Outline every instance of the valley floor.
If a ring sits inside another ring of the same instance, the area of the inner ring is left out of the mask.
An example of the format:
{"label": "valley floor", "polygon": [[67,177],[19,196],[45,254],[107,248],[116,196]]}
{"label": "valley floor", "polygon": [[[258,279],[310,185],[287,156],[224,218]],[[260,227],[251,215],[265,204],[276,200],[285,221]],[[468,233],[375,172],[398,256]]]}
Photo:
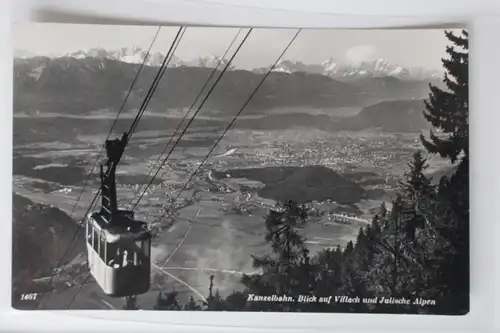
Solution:
{"label": "valley floor", "polygon": [[[153,243],[152,258],[152,286],[149,293],[139,296],[138,305],[143,309],[153,309],[159,291],[178,291],[181,303],[192,296],[199,300],[208,295],[209,275],[215,275],[214,285],[223,296],[241,288],[239,279],[243,273],[253,273],[251,256],[267,253],[270,249],[265,240],[265,216],[275,200],[258,195],[267,183],[248,178],[216,177],[241,168],[261,168],[295,166],[299,168],[320,165],[340,173],[354,173],[355,181],[373,181],[362,186],[366,189],[379,188],[383,193],[376,198],[366,198],[344,205],[328,200],[315,202],[311,206],[327,215],[311,216],[303,234],[311,251],[315,252],[328,247],[344,246],[348,241],[354,239],[361,225],[370,220],[373,212],[391,191],[391,180],[401,173],[404,157],[412,152],[406,148],[396,155],[388,151],[386,142],[392,142],[392,152],[406,144],[383,133],[379,137],[370,132],[364,136],[358,133],[343,136],[318,132],[309,132],[299,135],[294,131],[249,133],[234,131],[228,135],[214,155],[221,155],[230,149],[236,148],[231,155],[210,158],[205,169],[197,175],[176,204],[175,216],[163,220],[155,226],[161,229]],[[14,192],[44,205],[52,205],[70,214],[82,188],[86,175],[96,158],[77,149],[49,150],[39,146],[30,148],[18,148],[14,163]],[[137,209],[137,217],[150,222],[161,216],[181,186],[209,149],[202,147],[185,147],[175,151],[158,177],[161,181],[154,183],[147,192]],[[146,175],[156,160],[159,147],[158,140],[149,138],[137,142],[129,151],[130,157],[125,159],[118,175],[120,202],[127,205],[141,189]],[[71,307],[77,309],[110,309],[123,307],[124,300],[105,297],[92,279],[81,290]],[[42,308],[63,309],[80,287],[78,283],[70,287],[57,290],[43,300]],[[97,180],[91,180],[72,215],[74,219],[82,218],[98,186]],[[348,213],[359,218],[348,224],[337,223],[328,218],[328,213]],[[75,178],[75,167],[86,169],[81,179]],[[369,179],[359,178],[357,172],[377,175]],[[58,177],[62,177],[70,183],[62,184],[54,181]],[[217,176],[210,169],[219,172]],[[406,145],[411,147],[411,139]],[[308,176],[302,180],[307,183]]]}

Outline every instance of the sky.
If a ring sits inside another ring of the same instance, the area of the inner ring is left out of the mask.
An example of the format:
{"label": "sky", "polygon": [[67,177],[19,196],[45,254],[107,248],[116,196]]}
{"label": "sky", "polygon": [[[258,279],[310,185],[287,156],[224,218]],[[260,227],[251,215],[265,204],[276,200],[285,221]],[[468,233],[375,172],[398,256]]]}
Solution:
{"label": "sky", "polygon": [[[410,30],[351,30],[329,29],[308,29],[301,32],[283,58],[288,60],[299,61],[309,64],[318,64],[331,58],[337,61],[353,62],[365,60],[371,60],[382,57],[388,62],[407,67],[421,67],[431,69],[441,69],[441,58],[446,57],[445,50],[448,42],[442,29]],[[156,27],[38,23],[19,23],[13,25],[14,49],[42,55],[51,54],[61,54],[94,48],[102,48],[113,50],[125,47],[139,46],[144,49],[148,48],[158,28]],[[278,57],[297,30],[287,29],[263,29],[254,29],[234,61],[235,66],[241,68],[252,68],[268,66]],[[175,55],[184,60],[190,60],[201,56],[222,55],[238,32],[239,28],[222,28],[188,27]],[[163,27],[152,50],[166,53],[177,31],[178,27]],[[237,40],[241,41],[247,30],[244,30]],[[231,50],[236,50],[237,44]]]}

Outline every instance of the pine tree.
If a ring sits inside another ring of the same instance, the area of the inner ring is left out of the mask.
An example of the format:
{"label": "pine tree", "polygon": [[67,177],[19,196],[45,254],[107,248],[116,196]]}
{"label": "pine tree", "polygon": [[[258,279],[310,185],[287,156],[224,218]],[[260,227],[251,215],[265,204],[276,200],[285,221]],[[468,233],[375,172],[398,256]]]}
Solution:
{"label": "pine tree", "polygon": [[[411,255],[412,241],[407,235],[405,231],[405,226],[408,219],[406,205],[401,195],[398,194],[396,198],[392,203],[392,209],[380,223],[384,226],[380,230],[377,222],[371,238],[370,249],[374,252],[374,256],[367,270],[365,277],[367,286],[374,296],[410,297],[414,293],[415,275],[412,269],[414,261]],[[402,313],[410,309],[406,306],[398,306],[390,310],[396,313]]]}
{"label": "pine tree", "polygon": [[349,254],[353,253],[354,249],[354,245],[352,241],[349,241],[346,246],[344,252],[345,257],[347,255],[351,255]]}
{"label": "pine tree", "polygon": [[[342,271],[343,275],[342,277],[343,285],[341,289],[343,294],[360,297],[370,297],[372,294],[368,287],[367,282],[366,275],[372,263],[373,257],[373,252],[370,248],[371,226],[360,227],[356,239],[355,243],[349,242],[346,249],[342,263],[343,266]],[[358,303],[343,307],[347,310],[358,312],[365,312],[368,310],[366,304]]]}
{"label": "pine tree", "polygon": [[[310,261],[308,252],[304,245],[304,239],[298,234],[298,229],[305,225],[308,215],[305,207],[290,201],[285,204],[278,204],[276,209],[270,211],[265,221],[267,230],[266,239],[270,244],[272,249],[272,255],[252,256],[254,268],[259,268],[264,272],[260,275],[244,276],[241,281],[246,287],[248,292],[263,295],[276,294],[294,296],[308,292],[313,285],[315,267]],[[254,303],[249,306],[261,310],[288,311],[295,311],[297,306],[293,304],[266,303],[261,304]]]}
{"label": "pine tree", "polygon": [[378,214],[382,219],[386,217],[387,215],[388,210],[387,209],[385,202],[382,202],[379,210],[379,214]]}
{"label": "pine tree", "polygon": [[211,303],[212,303],[211,309],[217,311],[222,311],[226,310],[226,307],[225,302],[221,295],[220,294],[218,289],[217,289],[214,295]]}
{"label": "pine tree", "polygon": [[137,305],[137,300],[136,296],[130,296],[125,298],[125,304],[123,308],[123,310],[139,310],[139,308]]}
{"label": "pine tree", "polygon": [[347,294],[352,295],[357,293],[356,288],[357,285],[356,280],[356,272],[354,267],[356,262],[355,253],[355,247],[353,242],[349,241],[346,246],[343,253],[342,260],[342,291]]}
{"label": "pine tree", "polygon": [[425,117],[436,129],[439,129],[444,135],[438,136],[431,131],[429,141],[421,135],[421,141],[430,153],[436,153],[445,158],[450,159],[454,164],[462,153],[467,160],[469,155],[468,142],[469,125],[468,122],[468,108],[469,104],[468,97],[468,33],[464,29],[461,36],[457,36],[450,32],[445,32],[446,36],[453,46],[448,46],[446,51],[450,59],[442,59],[443,65],[447,72],[444,78],[444,82],[447,88],[447,92],[431,84],[430,89],[431,91],[429,101],[425,102],[427,111],[423,113]]}
{"label": "pine tree", "polygon": [[245,294],[241,292],[237,292],[235,291],[226,297],[225,301],[226,305],[226,310],[229,311],[244,311],[246,307],[246,302],[247,298]]}
{"label": "pine tree", "polygon": [[409,163],[409,170],[404,173],[404,179],[400,183],[398,192],[405,207],[406,218],[403,227],[405,230],[407,235],[411,240],[415,239],[415,231],[424,227],[424,221],[421,215],[418,214],[417,209],[418,203],[427,198],[432,200],[436,196],[435,188],[431,183],[431,179],[427,176],[424,173],[428,167],[427,160],[423,155],[422,151],[418,150],[413,154],[413,158]]}
{"label": "pine tree", "polygon": [[202,309],[200,305],[196,303],[193,297],[194,296],[190,296],[189,302],[184,306],[184,310],[193,311],[198,311]]}
{"label": "pine tree", "polygon": [[213,292],[214,288],[214,280],[215,276],[211,274],[210,278],[209,289],[209,295],[206,300],[207,310],[212,311],[225,311],[226,309],[226,305],[224,300],[221,296],[217,288],[215,291],[215,293]]}
{"label": "pine tree", "polygon": [[440,182],[437,199],[420,202],[420,210],[424,212],[428,225],[433,227],[433,238],[428,237],[427,241],[431,245],[426,245],[426,249],[433,249],[433,266],[437,268],[438,274],[432,276],[432,285],[438,288],[436,292],[441,300],[440,305],[436,310],[445,313],[464,314],[468,312],[470,292],[469,267],[470,263],[469,244],[469,213],[468,208],[469,204],[468,163],[462,163],[451,178],[443,177]]}
{"label": "pine tree", "polygon": [[177,297],[178,293],[175,291],[171,291],[173,292],[170,292],[165,295],[161,292],[160,291],[157,297],[157,301],[154,307],[155,310],[180,310],[183,308],[182,307],[177,299]]}
{"label": "pine tree", "polygon": [[316,292],[321,295],[331,295],[340,294],[340,289],[342,286],[342,278],[343,274],[342,265],[342,251],[339,245],[336,249],[326,249],[319,252],[315,258],[318,264],[321,269],[318,273],[318,278]]}
{"label": "pine tree", "polygon": [[425,171],[427,170],[428,166],[427,160],[424,156],[421,150],[417,150],[413,155],[412,160],[408,164],[409,170],[404,173],[404,180],[400,182],[399,192],[403,197],[406,200],[410,202],[415,201],[419,197],[425,195],[432,195],[434,192],[434,188],[431,184],[431,179],[425,175]]}
{"label": "pine tree", "polygon": [[363,276],[370,262],[369,263],[370,258],[369,251],[368,235],[369,229],[367,228],[360,227],[358,233],[354,247],[353,254],[354,261],[352,268],[356,270],[357,279],[356,279],[359,286],[357,289],[358,294],[364,293],[364,285]]}

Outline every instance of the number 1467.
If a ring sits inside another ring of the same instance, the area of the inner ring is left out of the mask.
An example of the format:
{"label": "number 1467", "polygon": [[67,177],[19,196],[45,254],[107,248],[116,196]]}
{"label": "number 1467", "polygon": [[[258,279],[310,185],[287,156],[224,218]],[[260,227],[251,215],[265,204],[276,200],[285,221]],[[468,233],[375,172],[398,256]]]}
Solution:
{"label": "number 1467", "polygon": [[27,301],[32,300],[36,300],[37,296],[37,293],[23,293],[22,295],[21,293],[20,300]]}

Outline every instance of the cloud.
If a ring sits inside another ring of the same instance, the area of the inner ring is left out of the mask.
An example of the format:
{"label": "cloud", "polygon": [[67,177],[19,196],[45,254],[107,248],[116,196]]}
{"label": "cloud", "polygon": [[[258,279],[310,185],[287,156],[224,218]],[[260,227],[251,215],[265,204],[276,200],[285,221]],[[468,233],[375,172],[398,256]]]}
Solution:
{"label": "cloud", "polygon": [[358,62],[373,60],[377,58],[378,52],[377,48],[371,45],[361,45],[350,48],[346,51],[344,57],[344,61],[351,63],[360,63]]}

